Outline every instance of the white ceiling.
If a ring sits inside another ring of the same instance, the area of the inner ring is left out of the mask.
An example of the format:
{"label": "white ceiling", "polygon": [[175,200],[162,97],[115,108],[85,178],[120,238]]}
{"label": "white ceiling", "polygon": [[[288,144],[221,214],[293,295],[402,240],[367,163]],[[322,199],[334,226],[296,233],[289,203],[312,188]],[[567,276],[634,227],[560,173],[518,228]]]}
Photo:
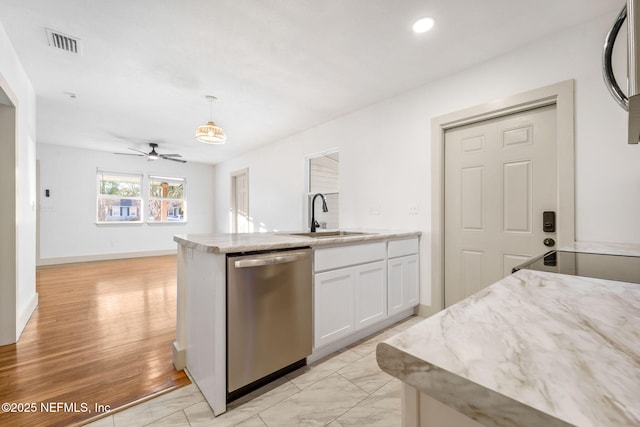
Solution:
{"label": "white ceiling", "polygon": [[[157,141],[160,153],[180,153],[188,160],[212,164],[312,127],[433,80],[481,62],[556,31],[620,9],[625,2],[610,0],[295,0],[0,0],[0,18],[37,93],[37,142],[122,152],[129,147],[144,149],[147,142]],[[209,120],[210,106],[205,97],[208,93],[219,98],[213,105],[213,120],[227,132],[228,143],[220,147],[195,142],[194,129]],[[45,27],[82,39],[83,55],[75,55],[48,47]],[[418,36],[410,31],[413,22],[423,16],[432,16],[436,22],[433,31]]]}

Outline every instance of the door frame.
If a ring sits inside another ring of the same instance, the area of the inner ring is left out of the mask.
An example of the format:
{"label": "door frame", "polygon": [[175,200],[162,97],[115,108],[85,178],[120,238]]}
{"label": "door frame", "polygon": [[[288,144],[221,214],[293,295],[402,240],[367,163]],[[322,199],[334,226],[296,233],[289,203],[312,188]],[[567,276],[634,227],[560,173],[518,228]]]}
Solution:
{"label": "door frame", "polygon": [[444,249],[445,245],[444,226],[444,175],[445,163],[444,154],[445,132],[453,128],[550,105],[556,105],[557,129],[557,214],[558,221],[557,244],[560,248],[575,241],[575,199],[574,148],[575,144],[574,125],[574,80],[572,79],[547,86],[433,118],[431,122],[431,179],[431,206],[431,304],[422,315],[430,316],[444,308]]}

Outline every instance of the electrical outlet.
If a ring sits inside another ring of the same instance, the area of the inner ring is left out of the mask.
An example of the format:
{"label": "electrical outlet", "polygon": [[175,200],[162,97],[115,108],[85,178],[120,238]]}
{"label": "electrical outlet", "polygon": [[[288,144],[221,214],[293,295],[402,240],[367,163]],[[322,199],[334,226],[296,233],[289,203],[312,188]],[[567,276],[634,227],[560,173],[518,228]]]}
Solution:
{"label": "electrical outlet", "polygon": [[408,214],[414,214],[414,215],[419,213],[419,208],[418,204],[410,204],[408,207]]}
{"label": "electrical outlet", "polygon": [[377,205],[369,207],[369,215],[380,215],[380,211],[381,211],[380,205]]}

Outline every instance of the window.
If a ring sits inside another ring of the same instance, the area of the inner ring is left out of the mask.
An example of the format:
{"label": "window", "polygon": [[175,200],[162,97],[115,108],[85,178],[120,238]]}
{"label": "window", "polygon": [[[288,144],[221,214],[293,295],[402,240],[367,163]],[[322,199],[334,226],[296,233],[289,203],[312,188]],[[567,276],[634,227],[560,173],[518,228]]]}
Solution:
{"label": "window", "polygon": [[325,197],[327,202],[328,212],[323,212],[321,201],[316,199],[315,217],[322,229],[338,229],[339,225],[338,221],[339,217],[339,154],[336,150],[309,157],[307,166],[308,174],[308,211],[306,227],[309,227],[311,221],[312,205],[313,196],[318,193],[322,193]]}
{"label": "window", "polygon": [[[97,177],[98,186],[97,209],[97,223],[101,224],[110,223],[140,223],[145,221],[149,223],[163,223],[186,222],[186,179],[155,176],[148,176],[148,193],[147,204],[143,198],[143,178],[142,174],[98,170]],[[143,208],[146,204],[147,210],[143,212]]]}
{"label": "window", "polygon": [[142,175],[137,174],[115,173],[102,171],[98,171],[97,177],[98,185],[97,214],[97,223],[104,223],[133,222],[142,222],[142,197],[141,193],[142,185]]}
{"label": "window", "polygon": [[186,180],[181,178],[174,178],[154,176],[149,176],[149,189],[148,222],[186,222],[186,207],[185,194]]}

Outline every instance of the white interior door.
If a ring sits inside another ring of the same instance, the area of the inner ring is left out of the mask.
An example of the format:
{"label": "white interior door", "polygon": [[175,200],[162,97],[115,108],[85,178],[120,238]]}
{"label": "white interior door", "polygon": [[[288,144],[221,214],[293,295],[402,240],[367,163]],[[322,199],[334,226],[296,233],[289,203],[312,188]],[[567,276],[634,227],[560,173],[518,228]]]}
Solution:
{"label": "white interior door", "polygon": [[244,233],[252,231],[250,228],[249,209],[249,184],[248,169],[243,170],[238,172],[234,172],[231,177],[232,187],[232,194],[231,231],[235,233]]}
{"label": "white interior door", "polygon": [[555,239],[557,232],[543,232],[543,211],[557,211],[557,164],[556,105],[551,105],[447,130],[445,134],[444,211],[445,244],[444,259],[445,308],[510,274],[512,268],[530,258],[551,249],[543,243],[546,238]]}

